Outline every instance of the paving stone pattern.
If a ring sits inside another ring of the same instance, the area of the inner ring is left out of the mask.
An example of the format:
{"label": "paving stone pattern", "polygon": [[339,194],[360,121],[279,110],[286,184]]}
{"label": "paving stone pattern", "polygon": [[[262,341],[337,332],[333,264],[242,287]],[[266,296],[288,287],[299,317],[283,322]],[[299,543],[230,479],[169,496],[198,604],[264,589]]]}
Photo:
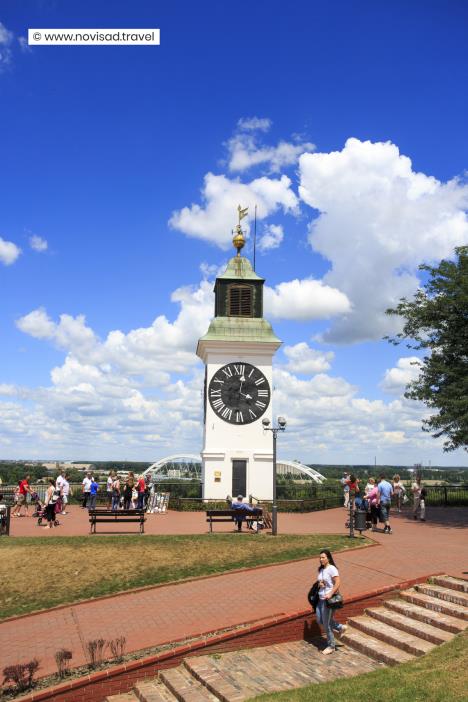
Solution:
{"label": "paving stone pattern", "polygon": [[[64,647],[73,651],[74,666],[86,664],[85,642],[100,637],[110,640],[120,636],[126,636],[128,652],[201,635],[205,633],[290,612],[301,611],[307,607],[305,596],[316,575],[317,563],[315,559],[281,564],[250,571],[247,586],[244,573],[228,573],[216,577],[175,584],[78,604],[29,616],[19,620],[0,622],[0,663],[2,667],[37,658],[41,664],[41,676],[56,672],[54,653]],[[466,549],[468,510],[455,508],[431,508],[426,523],[415,522],[409,513],[392,516],[393,534],[372,533],[378,547],[339,553],[337,557],[345,599],[385,586],[396,586],[403,581],[445,571],[460,577],[467,568],[460,556]],[[308,514],[279,514],[279,533],[344,533],[345,509],[335,509]],[[82,534],[84,539],[90,539],[86,512],[73,505],[58,530],[40,529],[32,518],[15,519],[12,525],[13,541],[15,536]],[[205,513],[169,513],[163,516],[149,515],[145,531],[155,534],[206,533]],[[265,535],[240,534],[239,538],[272,538]],[[134,546],[146,537],[134,534]],[[452,615],[455,604],[440,613]]]}
{"label": "paving stone pattern", "polygon": [[[175,700],[182,702],[242,702],[265,692],[281,691],[373,671],[382,665],[393,665],[410,661],[431,651],[435,646],[448,641],[457,633],[468,627],[468,581],[447,576],[438,576],[403,593],[401,599],[386,601],[383,606],[366,610],[364,615],[348,619],[348,629],[342,636],[336,652],[329,656],[322,656],[323,641],[308,643],[301,641],[222,654],[188,658],[178,667],[160,672],[159,678],[137,684],[129,695],[115,695],[107,697],[107,702],[167,702]],[[406,598],[421,595],[426,598],[424,606],[416,605]],[[449,616],[440,611],[441,602],[446,607],[456,607],[455,615]]]}

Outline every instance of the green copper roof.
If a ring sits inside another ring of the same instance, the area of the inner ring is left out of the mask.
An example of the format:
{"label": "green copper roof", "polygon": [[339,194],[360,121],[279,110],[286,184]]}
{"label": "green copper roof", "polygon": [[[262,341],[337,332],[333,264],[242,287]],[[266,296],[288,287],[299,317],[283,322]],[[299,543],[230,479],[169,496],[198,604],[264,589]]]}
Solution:
{"label": "green copper roof", "polygon": [[225,272],[216,279],[238,279],[249,280],[264,281],[264,279],[258,276],[253,269],[251,263],[247,258],[240,256],[234,256],[229,261]]}
{"label": "green copper roof", "polygon": [[274,333],[270,323],[262,318],[230,317],[215,317],[211,322],[208,331],[199,341],[208,341],[223,340],[245,342],[267,342],[281,344],[280,340]]}

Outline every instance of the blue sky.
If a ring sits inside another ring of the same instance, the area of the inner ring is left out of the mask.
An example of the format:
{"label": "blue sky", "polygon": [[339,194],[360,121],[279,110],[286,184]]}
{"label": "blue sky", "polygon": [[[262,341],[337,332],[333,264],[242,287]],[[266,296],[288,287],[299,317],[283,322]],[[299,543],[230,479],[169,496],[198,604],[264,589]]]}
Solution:
{"label": "blue sky", "polygon": [[[417,265],[450,256],[454,246],[468,242],[466,169],[468,165],[466,76],[468,7],[463,1],[349,2],[202,2],[2,0],[0,16],[0,457],[154,459],[181,450],[201,448],[201,367],[193,352],[212,315],[212,280],[231,255],[230,240],[237,204],[259,205],[257,271],[267,279],[266,312],[284,343],[275,365],[275,408],[290,420],[282,440],[284,456],[309,462],[392,463],[467,464],[466,453],[442,454],[440,443],[419,430],[424,408],[403,399],[404,384],[414,372],[409,349],[389,346],[381,337],[396,329],[383,310],[418,287]],[[160,47],[26,47],[27,28],[161,28]]]}

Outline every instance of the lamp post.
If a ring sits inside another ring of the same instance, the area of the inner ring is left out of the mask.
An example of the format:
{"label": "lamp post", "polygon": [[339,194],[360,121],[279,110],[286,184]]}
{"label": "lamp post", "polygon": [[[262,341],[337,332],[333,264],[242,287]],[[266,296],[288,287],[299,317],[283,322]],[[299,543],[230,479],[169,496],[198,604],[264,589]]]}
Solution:
{"label": "lamp post", "polygon": [[277,535],[277,504],[276,497],[277,467],[276,458],[277,454],[276,449],[277,436],[278,432],[286,430],[286,419],[281,416],[277,418],[277,426],[270,427],[270,421],[267,417],[262,420],[263,428],[266,431],[271,431],[273,435],[273,488],[272,511],[272,535]]}

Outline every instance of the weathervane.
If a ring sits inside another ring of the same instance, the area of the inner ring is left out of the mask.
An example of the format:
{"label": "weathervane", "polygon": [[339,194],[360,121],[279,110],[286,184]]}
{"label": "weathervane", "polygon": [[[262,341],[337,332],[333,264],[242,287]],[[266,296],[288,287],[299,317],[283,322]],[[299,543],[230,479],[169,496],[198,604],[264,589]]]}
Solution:
{"label": "weathervane", "polygon": [[233,242],[234,247],[237,249],[237,256],[240,256],[240,252],[245,244],[245,240],[243,232],[241,226],[241,220],[247,216],[248,212],[248,207],[244,208],[243,209],[239,203],[237,210],[238,210],[238,223],[236,226],[234,231]]}

